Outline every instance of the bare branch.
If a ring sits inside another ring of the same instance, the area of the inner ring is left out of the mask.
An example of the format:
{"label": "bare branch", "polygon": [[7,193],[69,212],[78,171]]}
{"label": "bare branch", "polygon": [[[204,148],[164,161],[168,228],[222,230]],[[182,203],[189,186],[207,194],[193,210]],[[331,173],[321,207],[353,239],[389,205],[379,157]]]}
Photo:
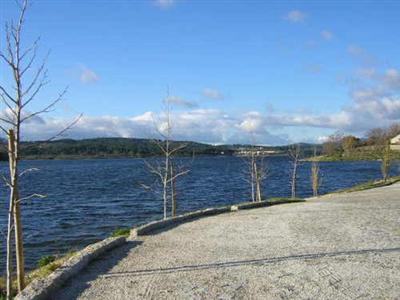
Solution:
{"label": "bare branch", "polygon": [[163,171],[160,165],[158,164],[156,164],[154,165],[145,160],[143,160],[143,161],[150,173],[158,176],[162,179],[164,175],[163,176]]}
{"label": "bare branch", "polygon": [[21,108],[23,108],[27,106],[35,97],[45,85],[46,85],[51,81],[45,81],[44,79],[48,77],[46,76],[44,76],[41,81],[37,86],[31,95],[21,106]]}
{"label": "bare branch", "polygon": [[40,41],[40,37],[38,37],[30,47],[26,49],[22,55],[21,55],[20,59],[23,60],[31,51],[35,52],[32,54],[31,60],[33,59],[34,61],[34,58],[36,55],[37,50],[39,41]]}
{"label": "bare branch", "polygon": [[26,197],[19,198],[16,202],[16,203],[20,203],[20,202],[35,198],[39,198],[42,199],[48,197],[45,195],[35,193],[33,194],[32,194]]}
{"label": "bare branch", "polygon": [[10,27],[7,23],[5,24],[6,40],[7,50],[9,57],[7,60],[4,55],[4,59],[14,71],[15,67],[14,61],[15,63],[14,53],[12,49],[11,36],[11,31]]}
{"label": "bare branch", "polygon": [[173,155],[174,153],[179,151],[187,147],[187,144],[180,144],[182,145],[178,146],[175,148],[171,150],[170,151],[170,155]]}
{"label": "bare branch", "polygon": [[8,238],[7,237],[7,236],[4,231],[0,229],[0,232],[4,239]]}
{"label": "bare branch", "polygon": [[62,130],[52,137],[47,140],[47,142],[51,141],[59,137],[60,136],[62,136],[65,132],[69,130],[80,121],[83,116],[83,114],[81,114],[67,126]]}
{"label": "bare branch", "polygon": [[28,94],[31,90],[37,83],[41,75],[42,77],[41,82],[44,82],[47,77],[47,70],[45,70],[46,63],[47,61],[48,55],[47,55],[40,66],[39,67],[36,71],[31,82],[26,90],[22,92],[22,96],[24,96]]}
{"label": "bare branch", "polygon": [[58,96],[58,97],[47,106],[41,110],[30,114],[22,118],[20,122],[22,123],[27,120],[33,117],[41,114],[50,112],[54,107],[55,105],[61,101],[63,97],[66,93],[67,92],[67,88],[66,87]]}
{"label": "bare branch", "polygon": [[164,146],[163,147],[164,141],[157,140],[155,139],[150,140],[160,149],[163,154],[164,154],[168,151],[167,150]]}
{"label": "bare branch", "polygon": [[190,171],[191,170],[187,170],[180,172],[176,174],[171,178],[167,181],[170,182],[176,179],[181,176],[188,174]]}
{"label": "bare branch", "polygon": [[9,66],[13,68],[13,62],[8,58],[1,52],[0,53],[0,58],[2,58]]}
{"label": "bare branch", "polygon": [[0,121],[4,122],[5,123],[9,124],[13,126],[16,126],[16,123],[15,122],[5,118],[1,117],[0,116]]}
{"label": "bare branch", "polygon": [[16,116],[15,110],[14,107],[12,107],[6,98],[4,94],[0,93],[0,98],[1,98],[0,100],[6,105],[10,112],[11,112]]}
{"label": "bare branch", "polygon": [[15,104],[18,102],[6,91],[4,87],[0,85],[0,89],[4,95],[8,98]]}
{"label": "bare branch", "polygon": [[7,129],[0,125],[0,130],[4,132],[6,135],[7,137],[8,135],[9,134]]}
{"label": "bare branch", "polygon": [[6,185],[6,186],[11,187],[11,184],[7,178],[3,175],[0,176],[3,181]]}
{"label": "bare branch", "polygon": [[39,169],[37,168],[30,168],[28,169],[27,169],[23,171],[19,174],[19,177],[23,177],[22,176],[31,172],[39,171]]}

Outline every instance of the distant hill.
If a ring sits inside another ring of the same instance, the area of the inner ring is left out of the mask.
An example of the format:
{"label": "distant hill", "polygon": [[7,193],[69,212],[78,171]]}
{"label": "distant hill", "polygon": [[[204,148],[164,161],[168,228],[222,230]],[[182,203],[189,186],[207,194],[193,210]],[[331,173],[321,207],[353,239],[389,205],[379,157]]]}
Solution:
{"label": "distant hill", "polygon": [[[162,153],[155,140],[146,139],[126,138],[95,138],[93,139],[85,139],[79,140],[69,139],[65,139],[48,142],[47,141],[23,142],[21,147],[22,159],[66,159],[95,158],[139,157],[158,156]],[[172,141],[172,148],[183,144],[187,145],[176,154],[183,156],[202,155],[234,155],[240,150],[247,149],[253,146],[239,144],[231,145],[211,145],[197,142]],[[287,152],[288,146],[280,146],[276,147],[270,146],[256,146],[261,150],[269,150],[281,155]],[[316,145],[306,144],[301,144],[304,152],[304,156],[310,156],[313,150]],[[6,160],[6,153],[3,148],[0,153],[0,159]],[[317,145],[319,151],[321,146]]]}

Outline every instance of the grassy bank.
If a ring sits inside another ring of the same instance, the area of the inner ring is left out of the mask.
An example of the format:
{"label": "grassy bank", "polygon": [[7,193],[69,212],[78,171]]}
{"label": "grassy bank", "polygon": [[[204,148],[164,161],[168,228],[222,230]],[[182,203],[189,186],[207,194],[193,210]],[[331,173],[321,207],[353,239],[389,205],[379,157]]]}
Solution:
{"label": "grassy bank", "polygon": [[[52,256],[47,256],[43,257],[38,261],[38,265],[37,269],[35,269],[27,273],[25,277],[25,281],[26,285],[27,285],[34,280],[44,278],[51,274],[54,271],[60,267],[61,265],[75,254],[75,252],[70,252],[60,257]],[[6,278],[0,278],[0,300],[6,299]],[[16,285],[16,281],[13,281],[13,285],[14,295],[15,297],[17,288]]]}
{"label": "grassy bank", "polygon": [[[382,155],[375,151],[368,148],[357,148],[349,153],[338,153],[334,155],[323,155],[307,158],[303,160],[307,161],[333,162],[338,161],[374,161],[382,159]],[[400,160],[400,151],[391,151],[390,155],[392,160]]]}
{"label": "grassy bank", "polygon": [[389,186],[395,183],[400,182],[400,176],[394,176],[396,177],[392,177],[385,181],[384,180],[380,180],[370,181],[351,187],[352,188],[343,189],[333,192],[335,193],[346,193],[360,191],[376,188],[387,186]]}

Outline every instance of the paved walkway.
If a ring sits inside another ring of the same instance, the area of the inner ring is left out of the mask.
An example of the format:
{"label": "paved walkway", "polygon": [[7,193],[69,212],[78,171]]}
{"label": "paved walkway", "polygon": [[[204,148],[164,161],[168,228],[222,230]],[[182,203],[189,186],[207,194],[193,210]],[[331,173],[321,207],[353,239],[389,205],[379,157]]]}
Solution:
{"label": "paved walkway", "polygon": [[67,299],[277,299],[400,299],[400,184],[387,187],[361,192],[324,197],[304,203],[290,204],[236,212],[202,219],[181,225],[168,231],[139,239],[113,251],[90,265],[85,272],[67,284],[54,298],[58,300]]}

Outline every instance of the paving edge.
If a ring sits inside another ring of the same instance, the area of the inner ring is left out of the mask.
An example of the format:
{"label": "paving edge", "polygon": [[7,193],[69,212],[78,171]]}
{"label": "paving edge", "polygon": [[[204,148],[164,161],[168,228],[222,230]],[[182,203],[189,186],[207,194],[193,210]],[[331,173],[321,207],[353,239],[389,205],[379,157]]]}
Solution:
{"label": "paving edge", "polygon": [[109,250],[125,243],[126,239],[125,237],[111,237],[88,246],[74,255],[48,276],[43,278],[32,281],[25,289],[14,298],[16,300],[41,300],[48,299],[50,295],[66,282],[67,280],[76,275],[92,261],[100,255]]}
{"label": "paving edge", "polygon": [[150,235],[160,230],[167,230],[172,227],[182,224],[186,222],[195,220],[203,217],[216,215],[248,209],[257,208],[282,204],[291,203],[291,201],[284,201],[276,203],[272,203],[268,201],[262,201],[260,202],[248,202],[232,205],[225,206],[216,208],[209,208],[188,213],[174,217],[163,220],[157,220],[131,229],[130,234],[130,239],[135,239],[137,236]]}
{"label": "paving edge", "polygon": [[[32,281],[25,289],[14,298],[16,300],[43,300],[47,299],[61,286],[72,277],[76,275],[90,263],[94,259],[105,252],[123,244],[127,239],[124,237],[111,237],[88,246],[74,255],[48,276],[43,278]],[[171,218],[150,222],[135,228],[131,229],[129,240],[135,239],[137,236],[148,235],[154,233],[161,229],[167,230],[171,227],[204,217],[222,214],[241,210],[250,209],[289,203],[284,201],[277,203],[272,203],[268,201],[263,201],[259,202],[248,202],[214,208],[209,208],[188,213]]]}

